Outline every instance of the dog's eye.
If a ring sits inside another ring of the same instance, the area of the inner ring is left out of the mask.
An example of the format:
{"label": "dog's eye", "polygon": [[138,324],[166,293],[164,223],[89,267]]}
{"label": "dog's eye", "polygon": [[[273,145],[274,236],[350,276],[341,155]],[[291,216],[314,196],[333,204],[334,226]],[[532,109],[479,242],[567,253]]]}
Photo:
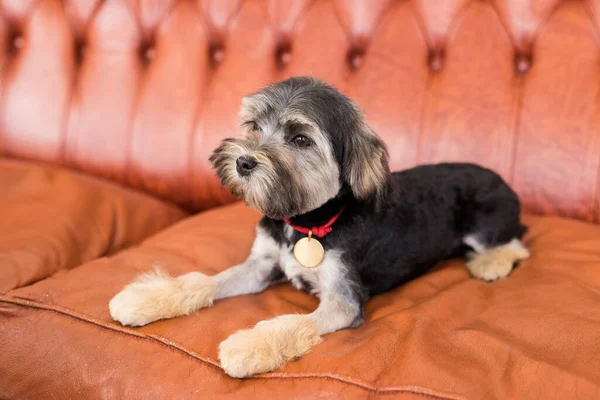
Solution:
{"label": "dog's eye", "polygon": [[252,122],[252,131],[262,131],[262,130],[259,125],[255,122]]}
{"label": "dog's eye", "polygon": [[295,145],[299,147],[306,147],[310,145],[310,141],[306,136],[302,135],[298,135],[294,137],[291,142]]}

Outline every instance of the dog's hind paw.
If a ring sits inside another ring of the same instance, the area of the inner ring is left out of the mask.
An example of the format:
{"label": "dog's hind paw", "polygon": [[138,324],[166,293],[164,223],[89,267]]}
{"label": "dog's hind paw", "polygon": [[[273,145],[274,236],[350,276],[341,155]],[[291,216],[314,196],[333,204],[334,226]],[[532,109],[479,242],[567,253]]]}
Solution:
{"label": "dog's hind paw", "polygon": [[288,362],[305,354],[313,347],[322,341],[315,325],[310,319],[302,315],[283,315],[270,320],[258,323],[254,328],[238,331],[222,342],[219,348],[219,358],[224,371],[232,377],[241,378],[274,370],[282,366]]}
{"label": "dog's hind paw", "polygon": [[193,272],[174,278],[164,272],[157,269],[153,272],[144,274],[128,285],[110,301],[109,308],[112,318],[124,325],[133,326],[142,326],[155,321],[189,314],[201,308],[211,305],[215,296],[216,288],[212,278],[199,272]]}
{"label": "dog's hind paw", "polygon": [[529,257],[529,252],[518,239],[514,239],[506,244],[486,250],[480,253],[475,253],[467,254],[467,267],[471,274],[476,278],[487,281],[493,281],[508,276],[512,270],[515,263]]}

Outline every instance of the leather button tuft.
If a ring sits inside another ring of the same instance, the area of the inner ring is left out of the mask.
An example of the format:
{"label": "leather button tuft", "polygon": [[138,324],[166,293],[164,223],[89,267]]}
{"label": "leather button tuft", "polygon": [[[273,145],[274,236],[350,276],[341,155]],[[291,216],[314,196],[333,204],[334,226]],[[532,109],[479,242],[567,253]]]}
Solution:
{"label": "leather button tuft", "polygon": [[25,39],[20,35],[15,35],[12,40],[12,46],[16,49],[21,49],[23,48],[25,43]]}
{"label": "leather button tuft", "polygon": [[348,53],[348,62],[352,70],[356,70],[361,67],[364,61],[364,50],[354,49]]}
{"label": "leather button tuft", "polygon": [[288,51],[281,54],[280,58],[280,62],[284,65],[286,65],[290,63],[291,61],[291,52]]}
{"label": "leather button tuft", "polygon": [[285,66],[289,64],[291,62],[292,58],[291,46],[287,43],[283,43],[285,44],[281,44],[277,47],[276,54],[276,59],[279,65],[281,66]]}
{"label": "leather button tuft", "polygon": [[86,53],[87,48],[86,43],[82,40],[77,40],[75,43],[75,57],[77,64],[81,64],[82,63]]}
{"label": "leather button tuft", "polygon": [[515,66],[517,73],[522,74],[523,74],[529,71],[531,67],[532,59],[531,60],[531,55],[523,54],[518,54],[515,58]]}
{"label": "leather button tuft", "polygon": [[5,49],[10,56],[15,56],[25,45],[25,38],[20,33],[16,31],[10,30],[8,34],[8,37],[6,41],[6,45]]}
{"label": "leather button tuft", "polygon": [[209,56],[211,61],[213,65],[218,65],[220,64],[224,61],[225,55],[224,49],[222,45],[218,44],[212,44],[209,49]]}
{"label": "leather button tuft", "polygon": [[150,47],[145,50],[144,55],[146,60],[149,61],[153,60],[156,56],[156,50],[154,47]]}
{"label": "leather button tuft", "polygon": [[156,51],[155,44],[150,41],[146,41],[141,44],[139,51],[140,53],[140,57],[144,63],[148,64],[149,63],[156,57]]}
{"label": "leather button tuft", "polygon": [[444,61],[444,56],[442,52],[432,52],[429,54],[429,58],[428,63],[432,71],[437,72],[441,71],[443,67]]}

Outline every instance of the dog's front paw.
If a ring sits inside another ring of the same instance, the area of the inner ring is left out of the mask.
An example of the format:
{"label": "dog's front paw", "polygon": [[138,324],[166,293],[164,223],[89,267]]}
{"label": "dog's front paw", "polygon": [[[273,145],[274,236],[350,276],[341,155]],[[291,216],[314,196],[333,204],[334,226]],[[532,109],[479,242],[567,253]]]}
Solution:
{"label": "dog's front paw", "polygon": [[254,328],[238,331],[222,342],[219,348],[219,358],[224,371],[232,377],[241,378],[274,370],[282,366],[288,362],[305,354],[322,340],[313,322],[304,315],[286,315],[258,323]]}
{"label": "dog's front paw", "polygon": [[110,301],[109,308],[112,318],[124,325],[133,326],[142,326],[155,321],[189,314],[201,308],[211,305],[215,296],[216,288],[211,278],[199,272],[194,272],[174,278],[159,270],[155,270],[155,272],[141,275],[138,279],[127,286]]}

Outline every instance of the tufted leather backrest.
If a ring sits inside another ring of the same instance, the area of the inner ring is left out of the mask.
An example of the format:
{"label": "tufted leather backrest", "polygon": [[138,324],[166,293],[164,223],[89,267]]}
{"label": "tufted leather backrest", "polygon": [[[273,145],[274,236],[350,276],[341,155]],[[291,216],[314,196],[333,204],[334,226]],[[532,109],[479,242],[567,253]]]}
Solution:
{"label": "tufted leather backrest", "polygon": [[293,0],[170,0],[0,0],[0,41],[5,45],[0,51],[0,154],[63,164],[143,189],[198,210],[233,200],[219,188],[206,158],[222,138],[238,134],[237,110],[241,97],[271,81],[308,73],[330,82],[355,99],[365,110],[369,123],[388,142],[393,170],[443,160],[474,161],[495,169],[514,185],[529,211],[563,215],[599,222],[600,118],[598,96],[600,85],[599,50],[600,0]]}

